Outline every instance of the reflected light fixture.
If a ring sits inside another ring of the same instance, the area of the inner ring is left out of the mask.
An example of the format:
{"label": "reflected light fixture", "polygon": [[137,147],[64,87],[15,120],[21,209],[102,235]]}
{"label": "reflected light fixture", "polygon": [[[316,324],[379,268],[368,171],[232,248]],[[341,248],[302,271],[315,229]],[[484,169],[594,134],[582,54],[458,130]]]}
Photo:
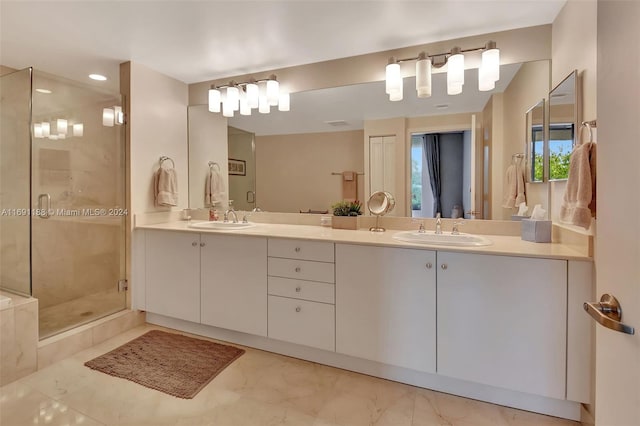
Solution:
{"label": "reflected light fixture", "polygon": [[231,81],[227,84],[218,86],[212,85],[208,92],[208,108],[210,112],[222,112],[223,116],[230,118],[234,116],[234,112],[239,111],[241,115],[250,116],[252,110],[257,108],[260,113],[269,113],[271,110],[270,106],[278,106],[279,111],[290,111],[290,97],[289,93],[281,91],[279,83],[275,75],[271,75],[267,78],[258,80],[252,78],[246,82],[241,82]]}
{"label": "reflected light fixture", "polygon": [[52,92],[51,90],[47,89],[40,88],[36,88],[35,91],[39,93],[46,94],[51,94]]}
{"label": "reflected light fixture", "polygon": [[33,138],[47,138],[51,140],[59,140],[74,137],[79,137],[83,136],[83,123],[73,124],[69,123],[69,119],[56,118],[52,120],[33,124]]}
{"label": "reflected light fixture", "polygon": [[108,108],[103,108],[102,119],[103,126],[109,127],[113,127],[115,125],[123,125],[125,121],[124,113],[121,106],[115,106]]}
{"label": "reflected light fixture", "polygon": [[403,99],[403,83],[400,65],[404,62],[416,61],[416,91],[419,98],[431,97],[432,92],[432,69],[447,66],[447,92],[450,96],[462,93],[464,83],[465,67],[465,54],[482,50],[482,62],[478,72],[479,88],[482,91],[494,90],[495,82],[499,80],[500,54],[495,41],[489,41],[482,47],[463,49],[459,47],[454,47],[448,52],[432,55],[422,52],[416,57],[402,59],[390,58],[386,68],[386,80],[385,89],[391,101],[399,101]]}
{"label": "reflected light fixture", "polygon": [[89,77],[90,79],[98,81],[106,81],[107,79],[107,77],[103,75],[99,74],[90,74]]}

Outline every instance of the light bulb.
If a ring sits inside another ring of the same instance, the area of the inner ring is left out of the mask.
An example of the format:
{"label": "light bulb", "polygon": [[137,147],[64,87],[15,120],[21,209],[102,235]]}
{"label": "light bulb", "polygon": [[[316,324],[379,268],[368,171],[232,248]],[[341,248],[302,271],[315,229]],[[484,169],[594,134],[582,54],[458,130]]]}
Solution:
{"label": "light bulb", "polygon": [[77,123],[79,124],[73,124],[72,128],[72,132],[74,137],[82,137],[83,135],[83,124],[81,123]]}
{"label": "light bulb", "polygon": [[279,98],[278,109],[280,111],[290,111],[290,94],[288,93],[281,93]]}
{"label": "light bulb", "polygon": [[259,88],[257,84],[253,83],[248,83],[245,87],[246,89],[247,101],[249,108],[258,108],[259,102]]}
{"label": "light bulb", "polygon": [[485,68],[486,78],[495,81],[499,80],[500,76],[500,55],[499,50],[495,46],[495,42],[487,42],[487,50],[482,52],[482,63],[481,67]]}
{"label": "light bulb", "polygon": [[402,87],[403,83],[401,74],[400,69],[400,64],[393,62],[395,63],[389,63],[386,67],[386,93],[389,94],[394,91],[402,91]]}
{"label": "light bulb", "polygon": [[278,104],[279,98],[279,83],[276,79],[271,80],[271,79],[267,81],[266,88],[266,94],[267,100],[270,106],[274,106]]}
{"label": "light bulb", "polygon": [[210,112],[214,112],[219,113],[221,109],[221,92],[217,89],[213,89],[213,88],[208,91],[208,109]]}
{"label": "light bulb", "polygon": [[416,84],[417,96],[420,98],[424,98],[432,96],[432,80],[431,71],[432,66],[431,61],[428,57],[424,59],[419,59],[416,63]]}
{"label": "light bulb", "polygon": [[269,103],[266,95],[261,95],[259,98],[259,105],[258,109],[260,113],[269,113],[270,111],[270,105]]}

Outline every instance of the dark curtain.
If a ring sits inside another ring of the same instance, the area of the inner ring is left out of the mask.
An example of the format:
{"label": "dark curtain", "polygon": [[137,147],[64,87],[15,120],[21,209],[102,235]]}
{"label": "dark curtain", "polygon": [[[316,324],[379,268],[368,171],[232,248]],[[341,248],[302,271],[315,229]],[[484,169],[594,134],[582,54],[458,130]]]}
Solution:
{"label": "dark curtain", "polygon": [[440,164],[440,139],[438,134],[423,134],[424,156],[425,156],[424,160],[429,172],[430,184],[432,191],[434,200],[433,211],[433,216],[435,217],[437,213],[442,214],[441,200],[441,187]]}

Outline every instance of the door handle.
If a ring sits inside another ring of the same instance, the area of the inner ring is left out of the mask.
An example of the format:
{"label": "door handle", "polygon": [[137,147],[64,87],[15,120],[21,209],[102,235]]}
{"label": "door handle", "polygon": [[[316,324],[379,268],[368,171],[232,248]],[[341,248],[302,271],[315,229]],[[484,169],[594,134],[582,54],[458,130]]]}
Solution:
{"label": "door handle", "polygon": [[[50,194],[46,193],[41,193],[43,194],[39,194],[37,199],[38,201],[38,215],[40,218],[47,219],[51,216],[50,215],[49,211],[51,206],[51,198]],[[46,199],[46,209],[42,204],[42,198]]]}
{"label": "door handle", "polygon": [[613,296],[609,294],[603,294],[601,297],[600,302],[585,302],[583,306],[586,312],[599,323],[604,326],[613,330],[632,335],[635,334],[634,328],[621,322],[622,310],[618,300]]}

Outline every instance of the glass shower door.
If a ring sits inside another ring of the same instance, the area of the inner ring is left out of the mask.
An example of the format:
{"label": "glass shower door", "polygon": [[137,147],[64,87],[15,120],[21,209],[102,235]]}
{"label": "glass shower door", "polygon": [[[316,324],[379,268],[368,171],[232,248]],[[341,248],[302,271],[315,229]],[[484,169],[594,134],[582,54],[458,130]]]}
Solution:
{"label": "glass shower door", "polygon": [[39,319],[41,339],[124,309],[126,305],[126,293],[119,290],[118,281],[125,278],[125,222],[126,216],[124,126],[116,124],[122,102],[120,95],[104,91],[34,70],[33,80],[32,145],[32,177],[31,200],[33,208],[31,220],[32,232],[32,284],[33,296],[39,299]]}

